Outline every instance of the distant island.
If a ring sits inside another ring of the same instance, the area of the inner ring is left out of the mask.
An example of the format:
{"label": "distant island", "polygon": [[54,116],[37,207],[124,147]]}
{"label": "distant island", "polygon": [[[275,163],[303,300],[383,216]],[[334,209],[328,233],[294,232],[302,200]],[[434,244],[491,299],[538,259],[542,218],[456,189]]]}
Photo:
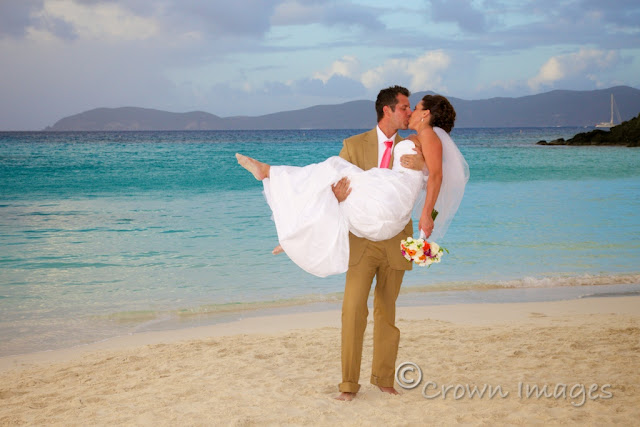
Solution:
{"label": "distant island", "polygon": [[637,117],[613,127],[608,131],[598,129],[588,132],[576,134],[573,138],[566,140],[562,138],[548,142],[543,140],[536,143],[539,145],[568,145],[583,146],[587,145],[606,146],[612,145],[615,146],[640,147],[640,113]]}
{"label": "distant island", "polygon": [[[374,100],[358,100],[336,105],[320,105],[298,110],[281,112],[252,117],[246,116],[222,117],[201,111],[177,113],[138,107],[98,108],[64,118],[43,130],[48,131],[147,131],[194,130],[272,130],[295,129],[369,129],[375,124]],[[609,115],[610,96],[614,96],[623,120],[628,120],[640,112],[640,90],[626,86],[616,86],[608,89],[589,91],[556,90],[540,94],[515,98],[495,98],[480,100],[467,100],[449,97],[457,113],[456,128],[498,127],[592,127],[597,123],[605,121]],[[420,92],[412,95],[410,99],[412,106],[426,94],[431,92]]]}

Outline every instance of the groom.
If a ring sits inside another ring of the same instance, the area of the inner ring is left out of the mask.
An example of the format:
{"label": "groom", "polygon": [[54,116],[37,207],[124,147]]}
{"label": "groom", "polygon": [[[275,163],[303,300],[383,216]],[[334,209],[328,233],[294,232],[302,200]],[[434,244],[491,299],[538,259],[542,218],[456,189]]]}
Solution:
{"label": "groom", "polygon": [[[367,302],[374,275],[377,279],[374,291],[374,340],[371,383],[378,386],[381,391],[393,394],[398,394],[394,387],[395,366],[400,334],[395,325],[395,305],[405,272],[413,267],[402,255],[400,249],[401,240],[413,235],[412,221],[409,221],[402,232],[388,240],[375,242],[349,234],[350,255],[342,307],[342,333],[341,337],[342,381],[339,386],[340,395],[336,399],[349,401],[354,398],[360,387],[359,382],[364,332],[367,324],[368,311]],[[394,86],[380,91],[375,104],[378,122],[377,127],[369,131],[346,139],[339,156],[365,170],[377,167],[390,167],[393,163],[392,152],[394,144],[404,139],[397,134],[398,129],[407,129],[411,112],[408,89],[398,86]],[[332,188],[339,202],[345,200],[351,192],[346,176]]]}

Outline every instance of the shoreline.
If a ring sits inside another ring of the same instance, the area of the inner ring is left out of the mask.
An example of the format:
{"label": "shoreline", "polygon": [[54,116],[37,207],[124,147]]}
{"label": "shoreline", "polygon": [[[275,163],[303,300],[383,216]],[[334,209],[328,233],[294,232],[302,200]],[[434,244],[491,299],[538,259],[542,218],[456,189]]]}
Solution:
{"label": "shoreline", "polygon": [[[111,340],[77,349],[45,353],[3,361],[0,373],[0,424],[7,425],[124,425],[260,425],[284,424],[293,425],[450,424],[631,425],[640,415],[640,296],[586,298],[548,302],[492,303],[399,307],[397,317],[401,335],[397,366],[411,361],[425,374],[419,389],[401,389],[399,397],[383,393],[368,382],[371,368],[372,323],[366,330],[360,382],[362,387],[353,403],[335,401],[340,374],[340,312],[331,311],[248,318],[234,322],[171,332],[153,332]],[[464,390],[485,385],[502,391],[495,397],[471,395]]]}
{"label": "shoreline", "polygon": [[[335,312],[338,320],[340,318],[341,300],[335,301],[331,300],[310,302],[300,301],[293,301],[289,304],[283,304],[254,308],[247,308],[219,313],[212,313],[154,320],[136,325],[128,332],[117,334],[93,341],[55,348],[4,355],[0,355],[0,373],[7,368],[6,360],[14,358],[25,358],[29,360],[46,360],[48,354],[72,354],[83,349],[97,348],[102,349],[109,348],[109,343],[143,342],[151,344],[160,341],[164,335],[174,342],[174,337],[198,335],[198,331],[230,327],[234,325],[253,325],[253,318],[262,324],[271,324],[273,319],[285,316],[302,317],[318,315],[322,319],[324,313]],[[640,295],[640,284],[620,283],[611,285],[604,284],[539,287],[498,287],[482,289],[463,287],[439,290],[417,287],[401,292],[397,304],[398,309],[413,307],[458,306],[458,305],[551,302],[587,298],[633,296]],[[368,306],[372,312],[372,297],[370,297]],[[243,329],[246,333],[250,333],[249,329]],[[238,326],[242,328],[249,326]]]}
{"label": "shoreline", "polygon": [[[225,337],[243,334],[269,334],[280,333],[290,330],[301,330],[328,327],[340,328],[341,308],[330,308],[327,304],[321,309],[310,311],[298,311],[306,306],[298,306],[274,309],[275,313],[267,313],[273,310],[258,310],[241,315],[236,319],[210,324],[163,330],[150,330],[111,337],[95,342],[65,348],[46,350],[14,355],[0,356],[0,373],[14,368],[25,367],[41,363],[54,363],[77,358],[86,353],[100,351],[121,350],[156,344],[173,344],[188,340],[199,340],[211,337]],[[620,301],[621,314],[636,314],[640,316],[640,294],[618,295],[603,292],[603,296],[591,295],[585,298],[561,299],[541,299],[537,301],[493,302],[486,301],[448,304],[423,304],[419,301],[414,301],[411,305],[397,304],[397,321],[402,319],[419,320],[429,319],[454,323],[487,322],[506,322],[523,320],[524,310],[549,311],[550,315],[557,315],[563,312],[557,307],[567,305],[586,308],[595,313],[605,313],[598,310],[599,304],[608,299]],[[368,323],[372,323],[372,308],[370,299]],[[497,290],[473,291],[483,294]],[[629,305],[628,301],[637,301],[637,306]],[[472,318],[471,313],[477,314],[480,318]],[[512,289],[502,289],[500,291],[508,291]],[[295,329],[288,325],[296,325]]]}

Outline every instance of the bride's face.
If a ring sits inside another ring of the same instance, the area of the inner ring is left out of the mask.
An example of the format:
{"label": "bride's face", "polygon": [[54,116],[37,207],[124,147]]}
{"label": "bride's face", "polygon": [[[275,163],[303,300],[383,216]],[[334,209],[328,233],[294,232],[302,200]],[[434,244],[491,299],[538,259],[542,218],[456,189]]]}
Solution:
{"label": "bride's face", "polygon": [[423,119],[427,120],[427,110],[424,110],[421,100],[416,105],[414,110],[411,115],[410,122],[408,128],[414,130],[418,130],[417,128],[421,123],[425,123],[420,121]]}

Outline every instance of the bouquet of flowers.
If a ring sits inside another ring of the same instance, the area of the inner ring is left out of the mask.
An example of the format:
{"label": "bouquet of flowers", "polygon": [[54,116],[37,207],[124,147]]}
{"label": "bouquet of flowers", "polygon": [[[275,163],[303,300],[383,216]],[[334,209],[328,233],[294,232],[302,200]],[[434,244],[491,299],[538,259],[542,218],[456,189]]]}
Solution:
{"label": "bouquet of flowers", "polygon": [[[444,251],[449,253],[447,249],[440,247],[437,243],[433,242],[430,243],[426,241],[424,233],[421,229],[420,232],[420,239],[414,239],[410,237],[401,241],[401,251],[404,257],[409,261],[413,261],[420,266],[429,266],[433,263],[440,263]],[[435,220],[439,212],[433,208],[431,215],[432,219]]]}
{"label": "bouquet of flowers", "polygon": [[448,251],[444,248],[440,247],[437,243],[433,242],[429,243],[424,238],[414,239],[411,237],[407,237],[407,239],[401,241],[401,251],[406,260],[415,262],[418,266],[429,266],[433,263],[440,263],[444,251]]}

